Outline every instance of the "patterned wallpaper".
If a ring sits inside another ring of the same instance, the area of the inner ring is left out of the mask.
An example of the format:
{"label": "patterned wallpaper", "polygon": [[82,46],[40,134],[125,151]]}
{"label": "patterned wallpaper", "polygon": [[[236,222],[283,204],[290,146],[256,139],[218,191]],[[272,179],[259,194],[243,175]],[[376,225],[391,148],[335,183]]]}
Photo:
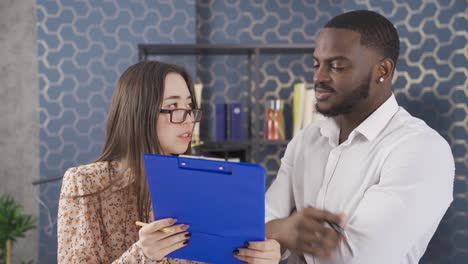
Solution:
{"label": "patterned wallpaper", "polygon": [[[455,199],[430,245],[421,263],[464,263],[468,257],[468,223],[467,122],[467,43],[467,0],[422,1],[372,0],[267,1],[218,0],[98,1],[55,1],[37,0],[40,104],[40,173],[42,178],[61,175],[69,167],[92,161],[100,151],[104,135],[103,124],[115,81],[125,68],[137,61],[137,43],[312,43],[317,30],[333,16],[347,10],[370,9],[384,14],[396,25],[401,37],[401,53],[393,86],[398,102],[413,114],[423,119],[446,138],[451,145],[456,161]],[[203,81],[206,88],[202,98],[207,101],[245,101],[247,78],[240,73],[246,72],[247,62],[246,57],[193,58],[183,56],[179,58],[157,57],[164,60],[188,65],[195,79]],[[312,78],[312,61],[309,55],[263,55],[261,60],[259,97],[255,101],[262,106],[268,98],[279,97],[290,105],[292,84],[301,81],[310,82]],[[41,185],[41,196],[48,208],[41,206],[40,263],[54,263],[56,256],[56,229],[55,222],[60,182]],[[266,146],[260,150],[259,157],[268,170],[268,184],[273,180],[284,147]],[[263,117],[260,113],[257,120],[262,123]]]}
{"label": "patterned wallpaper", "polygon": [[[40,93],[40,176],[44,178],[63,175],[67,168],[80,164],[89,163],[97,157],[101,150],[104,138],[104,126],[105,118],[115,83],[122,72],[129,66],[137,61],[137,44],[142,43],[195,43],[195,0],[161,1],[70,1],[66,0],[56,1],[38,0],[36,12],[38,20],[39,85]],[[48,208],[41,207],[40,220],[41,224],[40,233],[39,263],[54,263],[56,259],[56,226],[57,200],[61,185],[61,181],[52,183],[41,185],[41,196]]]}

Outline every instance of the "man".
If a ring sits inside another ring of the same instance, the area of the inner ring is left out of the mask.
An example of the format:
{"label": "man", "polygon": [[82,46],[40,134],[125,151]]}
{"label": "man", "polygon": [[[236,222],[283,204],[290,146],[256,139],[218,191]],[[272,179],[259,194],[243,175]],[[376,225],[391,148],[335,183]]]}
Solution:
{"label": "man", "polygon": [[330,118],[307,126],[288,144],[277,178],[267,193],[266,206],[267,236],[280,242],[282,249],[290,252],[289,263],[332,263],[383,264],[418,263],[437,227],[453,198],[454,163],[450,148],[445,140],[421,120],[412,116],[398,105],[390,88],[399,52],[399,36],[392,23],[379,14],[369,11],[351,11],[333,18],[318,35],[313,56],[315,65],[314,81],[317,111]]}

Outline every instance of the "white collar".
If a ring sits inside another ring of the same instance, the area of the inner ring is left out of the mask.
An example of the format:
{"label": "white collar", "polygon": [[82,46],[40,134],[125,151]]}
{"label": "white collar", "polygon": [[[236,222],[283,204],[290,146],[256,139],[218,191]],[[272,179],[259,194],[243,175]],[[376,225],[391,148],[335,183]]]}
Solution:
{"label": "white collar", "polygon": [[[349,138],[348,137],[350,143],[357,133],[361,133],[368,141],[371,141],[377,137],[377,136],[385,127],[397,111],[398,111],[399,107],[394,95],[392,94],[389,98],[368,117],[357,127],[351,132]],[[340,129],[335,119],[336,118],[327,118],[320,126],[320,133],[324,136],[329,138],[330,143],[334,142],[337,143],[340,131]]]}

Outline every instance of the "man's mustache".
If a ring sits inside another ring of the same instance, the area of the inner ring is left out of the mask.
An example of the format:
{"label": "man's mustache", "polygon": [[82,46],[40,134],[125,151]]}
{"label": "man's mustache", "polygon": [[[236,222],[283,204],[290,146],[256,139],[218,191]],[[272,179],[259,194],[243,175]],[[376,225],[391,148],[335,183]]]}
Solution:
{"label": "man's mustache", "polygon": [[335,89],[327,85],[323,84],[318,84],[320,85],[314,85],[314,90],[319,89],[324,90],[330,92],[335,92]]}

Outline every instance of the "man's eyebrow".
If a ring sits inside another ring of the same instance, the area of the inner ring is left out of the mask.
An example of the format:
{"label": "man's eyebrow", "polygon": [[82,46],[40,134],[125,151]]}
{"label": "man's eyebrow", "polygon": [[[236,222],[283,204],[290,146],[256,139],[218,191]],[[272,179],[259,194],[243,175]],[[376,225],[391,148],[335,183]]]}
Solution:
{"label": "man's eyebrow", "polygon": [[[324,60],[328,62],[339,60],[344,60],[349,61],[349,58],[348,58],[344,56],[333,56],[335,57],[331,57]],[[313,58],[314,60],[318,60],[314,55]]]}

